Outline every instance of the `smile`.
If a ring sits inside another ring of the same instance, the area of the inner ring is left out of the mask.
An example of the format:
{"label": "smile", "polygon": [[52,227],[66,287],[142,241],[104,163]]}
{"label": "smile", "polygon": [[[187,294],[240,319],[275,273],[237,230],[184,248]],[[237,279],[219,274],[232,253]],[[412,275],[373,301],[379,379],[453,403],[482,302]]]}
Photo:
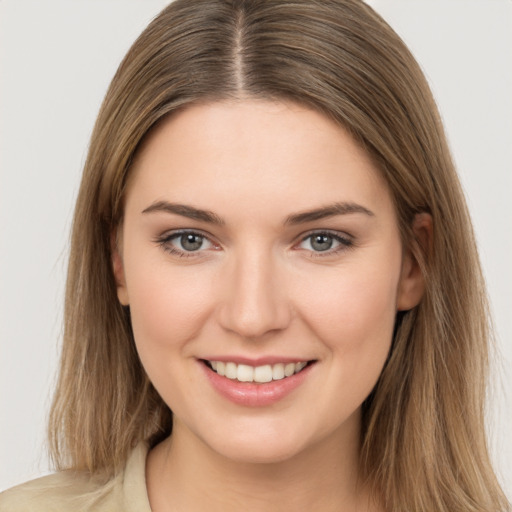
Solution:
{"label": "smile", "polygon": [[246,364],[238,364],[234,362],[212,361],[205,361],[210,368],[219,375],[232,380],[236,380],[240,382],[255,383],[266,383],[284,379],[300,372],[308,365],[308,362],[286,363],[269,364],[254,367]]}
{"label": "smile", "polygon": [[261,407],[270,406],[282,400],[302,385],[315,370],[318,360],[301,361],[295,362],[289,360],[280,362],[267,359],[249,364],[248,360],[235,362],[226,358],[223,362],[213,358],[198,360],[208,382],[221,396],[235,404],[247,407]]}

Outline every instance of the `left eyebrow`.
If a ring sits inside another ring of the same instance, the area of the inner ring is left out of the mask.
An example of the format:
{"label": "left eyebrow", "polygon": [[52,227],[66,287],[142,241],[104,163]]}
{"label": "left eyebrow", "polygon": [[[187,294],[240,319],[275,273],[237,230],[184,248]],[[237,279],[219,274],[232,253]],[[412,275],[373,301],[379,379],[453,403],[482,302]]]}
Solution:
{"label": "left eyebrow", "polygon": [[376,215],[373,212],[363,206],[356,203],[346,202],[338,202],[324,207],[294,214],[289,215],[286,219],[284,225],[296,225],[340,215],[355,214],[357,213],[366,215],[372,217]]}

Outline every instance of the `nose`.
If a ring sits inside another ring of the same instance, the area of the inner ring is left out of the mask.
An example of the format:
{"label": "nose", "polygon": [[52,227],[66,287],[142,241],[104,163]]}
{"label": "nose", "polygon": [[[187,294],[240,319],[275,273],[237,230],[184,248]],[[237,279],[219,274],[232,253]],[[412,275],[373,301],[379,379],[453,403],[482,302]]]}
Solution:
{"label": "nose", "polygon": [[291,310],[283,280],[282,270],[269,252],[248,252],[233,257],[225,270],[225,280],[222,286],[224,293],[219,309],[219,322],[224,329],[233,332],[246,339],[254,339],[261,338],[270,333],[281,331],[289,325],[291,317]]}

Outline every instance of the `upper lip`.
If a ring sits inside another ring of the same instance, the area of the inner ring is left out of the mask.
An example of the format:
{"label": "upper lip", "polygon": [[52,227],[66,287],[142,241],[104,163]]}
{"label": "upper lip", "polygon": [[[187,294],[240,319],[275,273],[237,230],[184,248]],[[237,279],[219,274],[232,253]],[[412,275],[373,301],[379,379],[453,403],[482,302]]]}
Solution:
{"label": "upper lip", "polygon": [[219,355],[217,356],[213,355],[211,356],[201,357],[200,360],[211,361],[232,362],[236,364],[243,364],[255,367],[266,365],[273,365],[281,363],[284,364],[293,363],[308,362],[314,360],[309,358],[288,356],[263,356],[255,358],[233,355]]}

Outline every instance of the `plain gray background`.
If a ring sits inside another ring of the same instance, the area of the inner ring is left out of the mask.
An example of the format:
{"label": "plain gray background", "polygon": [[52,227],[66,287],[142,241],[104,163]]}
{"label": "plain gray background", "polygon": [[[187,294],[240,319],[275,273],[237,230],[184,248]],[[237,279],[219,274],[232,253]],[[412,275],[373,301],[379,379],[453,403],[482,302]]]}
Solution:
{"label": "plain gray background", "polygon": [[[0,490],[49,472],[44,443],[46,417],[54,379],[61,332],[62,299],[67,250],[67,240],[74,201],[92,127],[104,93],[124,53],[146,24],[167,4],[167,0],[0,0]],[[491,448],[499,474],[508,494],[512,495],[512,377],[511,373],[512,349],[512,131],[512,2],[508,0],[371,0],[372,4],[407,42],[428,76],[441,110],[451,146],[470,205],[493,307],[501,358],[494,368],[495,385],[491,394],[489,421]]]}

